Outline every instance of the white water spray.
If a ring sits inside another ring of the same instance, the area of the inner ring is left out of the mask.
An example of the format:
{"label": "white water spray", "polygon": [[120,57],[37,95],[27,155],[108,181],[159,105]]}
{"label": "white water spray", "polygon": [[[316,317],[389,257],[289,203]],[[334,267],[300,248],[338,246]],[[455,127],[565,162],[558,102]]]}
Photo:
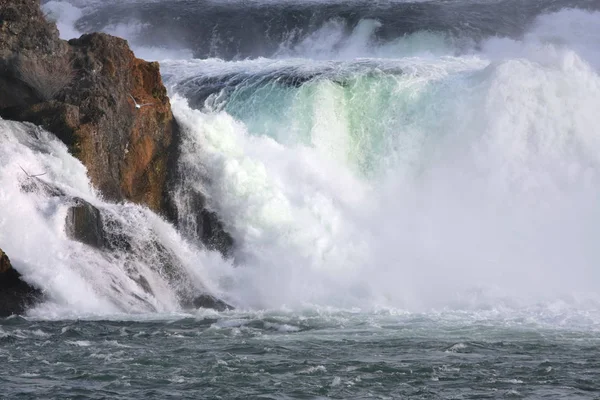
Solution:
{"label": "white water spray", "polygon": [[[117,205],[103,202],[91,188],[84,166],[68,153],[66,147],[51,134],[32,125],[0,120],[0,210],[0,245],[27,282],[43,289],[47,301],[31,313],[45,317],[57,317],[158,311],[169,312],[180,310],[180,297],[182,293],[218,292],[219,275],[230,267],[218,254],[199,249],[183,241],[173,227],[145,208],[130,204]],[[112,232],[126,237],[130,245],[130,249],[110,251],[97,249],[69,239],[65,232],[65,221],[68,208],[73,205],[75,197],[83,199],[101,210],[103,219],[113,221]],[[38,179],[51,185],[65,194],[57,197],[42,190],[27,190],[33,179]],[[46,173],[38,178],[29,178],[21,168],[31,173]],[[215,275],[209,271],[210,267],[215,267]]]}
{"label": "white water spray", "polygon": [[[386,90],[392,93],[388,103],[357,122],[351,119],[382,87],[360,85],[361,72],[341,87],[321,79],[294,91],[289,104],[298,111],[284,114],[272,113],[270,101],[282,97],[271,92],[257,92],[252,126],[281,126],[282,132],[253,131],[223,111],[202,112],[189,109],[182,98],[173,100],[176,117],[189,129],[185,162],[205,167],[213,178],[212,201],[237,239],[239,270],[235,272],[233,294],[242,303],[259,307],[298,306],[313,304],[353,307],[389,306],[402,308],[519,306],[558,300],[578,304],[585,299],[597,299],[596,288],[600,275],[594,265],[600,254],[593,240],[600,232],[599,143],[595,110],[600,106],[600,83],[593,50],[589,55],[587,42],[574,44],[572,35],[558,44],[546,41],[543,33],[549,23],[573,19],[573,13],[585,15],[582,23],[600,25],[600,14],[567,10],[540,18],[522,42],[505,40],[501,50],[493,54],[498,43],[495,38],[483,46],[484,52],[458,57],[420,57],[395,60],[404,73],[394,77]],[[385,128],[384,145],[367,147],[356,138],[370,139]],[[365,155],[376,161],[367,175],[355,164]],[[197,64],[197,75],[212,69],[210,60]],[[310,137],[294,144],[279,138],[288,137]],[[294,133],[297,126],[308,129],[302,136]],[[312,61],[296,60],[303,68]]]}
{"label": "white water spray", "polygon": [[[341,79],[320,78],[296,88],[273,86],[251,95],[249,102],[222,100],[215,109],[191,110],[182,97],[173,97],[174,113],[185,129],[182,168],[197,179],[196,188],[208,192],[211,207],[217,210],[237,242],[235,269],[215,255],[197,250],[182,241],[172,228],[143,208],[128,206],[132,215],[138,215],[159,236],[181,260],[195,285],[205,285],[243,307],[266,308],[319,306],[370,309],[384,306],[411,310],[516,307],[562,302],[579,307],[597,307],[600,273],[595,266],[600,254],[594,241],[600,230],[599,156],[596,111],[600,105],[600,86],[597,36],[600,13],[577,10],[564,10],[539,17],[521,40],[491,38],[475,47],[459,46],[434,33],[419,32],[374,47],[371,39],[378,22],[365,20],[347,38],[341,34],[343,27],[332,22],[293,48],[283,43],[277,60],[188,60],[162,63],[162,71],[170,80],[228,72],[258,74],[285,68],[307,73],[323,70],[338,72]],[[133,302],[132,311],[147,307],[129,297],[117,301],[89,282],[107,285],[85,261],[99,255],[67,240],[62,232],[66,204],[57,204],[40,216],[56,200],[31,197],[14,190],[27,206],[15,218],[3,216],[3,232],[32,214],[40,232],[21,243],[14,240],[6,246],[30,282],[45,282],[51,264],[66,278],[45,283],[55,302],[82,312],[112,312],[123,308],[123,302]],[[39,155],[22,160],[5,151],[4,181],[16,188],[17,160],[33,171],[57,168],[49,178],[109,212],[131,214],[94,198],[81,170],[75,182],[63,180],[60,164],[36,165]],[[172,289],[164,286],[156,296],[143,298],[161,311],[177,310]],[[140,297],[144,293],[111,259],[112,275]],[[47,243],[54,250],[52,264],[40,255],[25,257],[33,243]],[[69,293],[70,282],[81,282],[82,292]],[[81,307],[74,306],[90,289],[93,294]],[[10,210],[16,203],[5,194],[3,206]],[[83,261],[71,261],[72,254],[84,254]],[[68,246],[79,246],[80,253],[74,253]]]}

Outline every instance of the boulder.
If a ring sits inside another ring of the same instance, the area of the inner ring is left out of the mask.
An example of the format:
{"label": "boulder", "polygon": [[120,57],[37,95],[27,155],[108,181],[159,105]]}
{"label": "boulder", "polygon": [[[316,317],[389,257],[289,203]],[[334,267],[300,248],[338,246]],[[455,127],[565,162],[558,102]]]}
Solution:
{"label": "boulder", "polygon": [[[145,240],[135,239],[127,235],[121,222],[110,218],[110,214],[103,215],[101,211],[85,200],[78,198],[74,198],[74,205],[70,207],[67,214],[65,227],[67,236],[72,239],[104,251],[131,251],[133,247],[146,254],[151,254],[156,262],[154,268],[176,288],[176,292],[181,304],[185,308],[209,308],[221,311],[234,309],[229,305],[216,297],[206,294],[196,296],[197,288],[190,284],[188,277],[175,254],[152,237]],[[138,273],[133,269],[127,273],[145,292],[152,294],[152,289],[146,278]]]}
{"label": "boulder", "polygon": [[71,239],[91,246],[98,249],[110,251],[131,251],[133,238],[126,235],[120,222],[102,214],[100,210],[88,202],[80,198],[72,198],[71,201],[75,204],[68,208],[65,224],[65,229],[67,236]]}
{"label": "boulder", "polygon": [[213,309],[217,311],[225,311],[232,310],[235,308],[221,300],[211,295],[204,294],[197,297],[193,300],[193,305],[197,308],[202,308]]}
{"label": "boulder", "polygon": [[89,203],[81,199],[76,199],[76,204],[70,207],[68,211],[65,224],[67,236],[72,239],[89,245],[98,248],[104,248],[106,243],[100,211]]}
{"label": "boulder", "polygon": [[41,291],[31,286],[22,280],[20,274],[13,268],[7,255],[0,249],[0,317],[6,317],[15,314],[23,314],[27,308],[31,306],[41,299]]}
{"label": "boulder", "polygon": [[225,230],[221,221],[216,213],[208,208],[205,195],[193,189],[191,184],[186,186],[185,178],[181,176],[172,180],[174,181],[181,179],[178,190],[181,191],[178,196],[181,204],[170,203],[168,210],[171,216],[170,219],[176,222],[181,231],[191,239],[200,240],[208,249],[218,251],[226,257],[230,256],[234,242],[230,234]]}
{"label": "boulder", "polygon": [[[161,79],[158,63],[150,63],[136,58],[125,40],[105,34],[96,33],[83,36],[69,42],[72,51],[74,67],[79,71],[75,83],[58,98],[64,102],[79,107],[79,124],[65,143],[70,144],[72,151],[86,166],[92,182],[109,200],[118,201],[126,200],[145,205],[157,212],[164,213],[167,196],[167,168],[171,158],[176,156],[176,150],[173,145],[173,137],[177,132],[166,91]],[[150,105],[136,109],[136,103]]]}
{"label": "boulder", "polygon": [[[167,184],[167,167],[172,157],[176,157],[176,150],[172,144],[177,128],[160,74],[158,63],[151,63],[136,58],[124,39],[95,32],[70,41],[67,45],[67,53],[61,58],[54,57],[50,63],[60,64],[60,72],[49,73],[50,67],[27,67],[36,78],[15,78],[21,72],[12,72],[12,81],[27,82],[27,88],[22,90],[13,87],[12,92],[16,98],[21,98],[20,93],[27,92],[32,100],[24,104],[14,100],[0,104],[0,115],[4,118],[35,123],[56,134],[83,163],[94,186],[99,189],[107,200],[116,201],[126,200],[145,205],[157,212],[164,214],[168,195]],[[12,65],[11,70],[17,71],[24,56],[14,55],[5,63]],[[39,57],[27,56],[27,64],[43,63]],[[54,77],[58,74],[64,74],[64,82],[57,85]],[[138,109],[135,102],[148,105]]]}

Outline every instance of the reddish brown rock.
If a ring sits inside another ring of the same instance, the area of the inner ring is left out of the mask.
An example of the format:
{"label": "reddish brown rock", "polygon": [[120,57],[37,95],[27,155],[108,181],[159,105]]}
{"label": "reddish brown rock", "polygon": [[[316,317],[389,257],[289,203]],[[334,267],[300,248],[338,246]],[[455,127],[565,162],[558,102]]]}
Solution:
{"label": "reddish brown rock", "polygon": [[[40,9],[38,0],[0,0],[0,115],[4,118],[33,122],[56,134],[86,166],[91,180],[107,199],[115,201],[127,200],[146,205],[155,211],[165,213],[167,166],[176,155],[172,143],[176,128],[166,91],[162,81],[158,63],[137,59],[125,40],[101,33],[89,34],[67,42],[59,39],[55,25],[46,21]],[[137,109],[132,97],[139,103],[149,103],[152,105]]]}
{"label": "reddish brown rock", "polygon": [[[88,168],[88,173],[95,186],[110,200],[127,200],[146,205],[159,213],[165,210],[167,167],[172,157],[176,157],[173,141],[176,128],[166,91],[161,78],[158,63],[151,63],[136,58],[125,40],[105,34],[89,34],[70,41],[73,65],[78,72],[75,83],[59,96],[60,100],[79,107],[80,125],[74,130],[71,144],[73,152]],[[138,109],[133,99],[140,104],[151,104]]]}
{"label": "reddish brown rock", "polygon": [[[68,42],[59,39],[55,25],[46,21],[39,7],[39,0],[0,0],[0,117],[37,124],[54,133],[87,168],[91,182],[108,201],[130,201],[145,205],[177,224],[177,211],[170,199],[169,190],[177,178],[178,130],[160,73],[159,64],[137,59],[124,39],[101,33],[86,34]],[[217,216],[204,208],[204,195],[198,194],[200,201],[197,209],[201,240],[209,247],[228,255],[233,242],[230,235],[225,232]],[[148,105],[138,109],[136,103]]]}

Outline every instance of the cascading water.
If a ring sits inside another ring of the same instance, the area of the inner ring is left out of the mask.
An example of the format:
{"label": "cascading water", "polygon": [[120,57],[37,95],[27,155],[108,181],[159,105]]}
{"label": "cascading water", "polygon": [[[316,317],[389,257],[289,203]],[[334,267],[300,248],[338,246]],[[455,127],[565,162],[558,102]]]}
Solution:
{"label": "cascading water", "polygon": [[[352,26],[337,19],[327,20],[318,28],[282,43],[270,57],[227,62],[221,59],[163,60],[162,72],[171,89],[174,113],[184,129],[180,167],[188,186],[207,194],[208,205],[218,213],[236,241],[233,268],[218,257],[186,243],[163,221],[140,207],[108,205],[95,198],[80,166],[77,194],[125,222],[133,218],[146,227],[133,235],[143,242],[131,256],[123,253],[105,254],[66,240],[61,226],[67,205],[57,200],[15,191],[30,208],[14,220],[4,219],[3,232],[30,214],[44,221],[33,224],[54,230],[4,244],[24,264],[25,278],[49,288],[51,297],[70,304],[77,302],[67,288],[69,280],[49,284],[33,272],[44,262],[88,283],[98,295],[90,305],[81,305],[82,310],[173,311],[189,276],[192,289],[208,285],[213,292],[225,295],[241,307],[260,308],[331,306],[337,307],[421,309],[532,305],[539,302],[595,300],[597,246],[593,240],[598,230],[598,143],[595,133],[595,108],[600,102],[599,54],[595,45],[600,12],[580,9],[564,9],[534,17],[520,39],[500,36],[474,40],[433,31],[417,31],[384,41],[378,33],[385,25],[375,19],[363,19]],[[6,149],[4,177],[15,188],[19,163],[52,170],[52,182],[71,188],[75,186],[61,175],[59,161],[20,160]],[[186,272],[176,285],[163,280],[146,242],[154,240],[165,246]],[[55,241],[35,248],[55,248],[57,260],[26,263],[29,245]],[[44,6],[51,13],[62,9],[64,25],[81,11],[63,2],[50,1]],[[134,278],[138,271],[150,281],[153,295],[144,292]],[[136,30],[113,23],[106,29],[128,34],[136,44]],[[193,212],[186,209],[185,189],[179,192],[180,215]],[[60,160],[69,158],[63,148]]]}
{"label": "cascading water", "polygon": [[[237,261],[243,266],[234,275],[239,302],[260,307],[295,306],[311,304],[369,308],[375,306],[407,308],[518,306],[542,301],[595,299],[597,246],[593,242],[598,230],[598,151],[593,110],[600,101],[596,38],[592,28],[600,22],[600,14],[577,10],[567,10],[539,17],[522,40],[492,38],[480,44],[481,50],[457,55],[451,46],[435,56],[427,53],[429,38],[417,33],[371,51],[387,57],[345,61],[309,61],[305,58],[248,60],[224,64],[221,60],[167,61],[162,65],[174,92],[184,93],[199,110],[191,110],[183,98],[173,100],[176,117],[188,127],[184,163],[208,169],[214,185],[207,189],[238,243]],[[363,29],[359,25],[341,48],[320,49],[334,58],[347,59],[353,45],[359,55],[364,53]],[[423,39],[421,54],[414,50]]]}
{"label": "cascading water", "polygon": [[[128,204],[121,205],[106,203],[91,188],[84,166],[69,154],[65,145],[48,132],[32,125],[0,120],[0,180],[2,189],[0,200],[3,212],[0,219],[0,242],[25,280],[43,289],[47,301],[31,311],[31,314],[49,317],[180,311],[180,297],[191,297],[211,288],[213,284],[205,271],[206,265],[222,265],[225,272],[228,264],[217,254],[199,249],[184,241],[170,225],[145,208]],[[70,239],[65,232],[65,223],[68,209],[75,204],[75,198],[83,199],[99,209],[108,232],[127,241],[129,247],[110,251],[97,249]],[[34,190],[50,183],[53,190]],[[25,171],[34,175],[44,173],[39,177],[28,177]]]}

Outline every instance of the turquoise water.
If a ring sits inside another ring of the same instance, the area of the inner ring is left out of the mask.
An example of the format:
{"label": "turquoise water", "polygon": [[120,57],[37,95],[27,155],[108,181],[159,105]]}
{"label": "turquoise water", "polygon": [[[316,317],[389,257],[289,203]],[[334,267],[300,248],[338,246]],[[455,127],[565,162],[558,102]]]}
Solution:
{"label": "turquoise water", "polygon": [[[400,126],[410,124],[408,116],[421,107],[426,100],[419,101],[418,97],[425,97],[436,88],[425,88],[425,93],[417,93],[406,90],[405,84],[408,79],[400,74],[396,75],[369,69],[362,72],[324,78],[316,78],[297,88],[275,81],[253,85],[242,84],[216,109],[222,109],[235,118],[242,121],[253,135],[272,137],[280,143],[287,145],[298,145],[313,146],[315,138],[320,130],[341,131],[348,143],[344,143],[345,152],[339,155],[360,175],[367,176],[378,173],[385,158],[387,147],[392,144]],[[337,132],[329,132],[333,135]]]}

